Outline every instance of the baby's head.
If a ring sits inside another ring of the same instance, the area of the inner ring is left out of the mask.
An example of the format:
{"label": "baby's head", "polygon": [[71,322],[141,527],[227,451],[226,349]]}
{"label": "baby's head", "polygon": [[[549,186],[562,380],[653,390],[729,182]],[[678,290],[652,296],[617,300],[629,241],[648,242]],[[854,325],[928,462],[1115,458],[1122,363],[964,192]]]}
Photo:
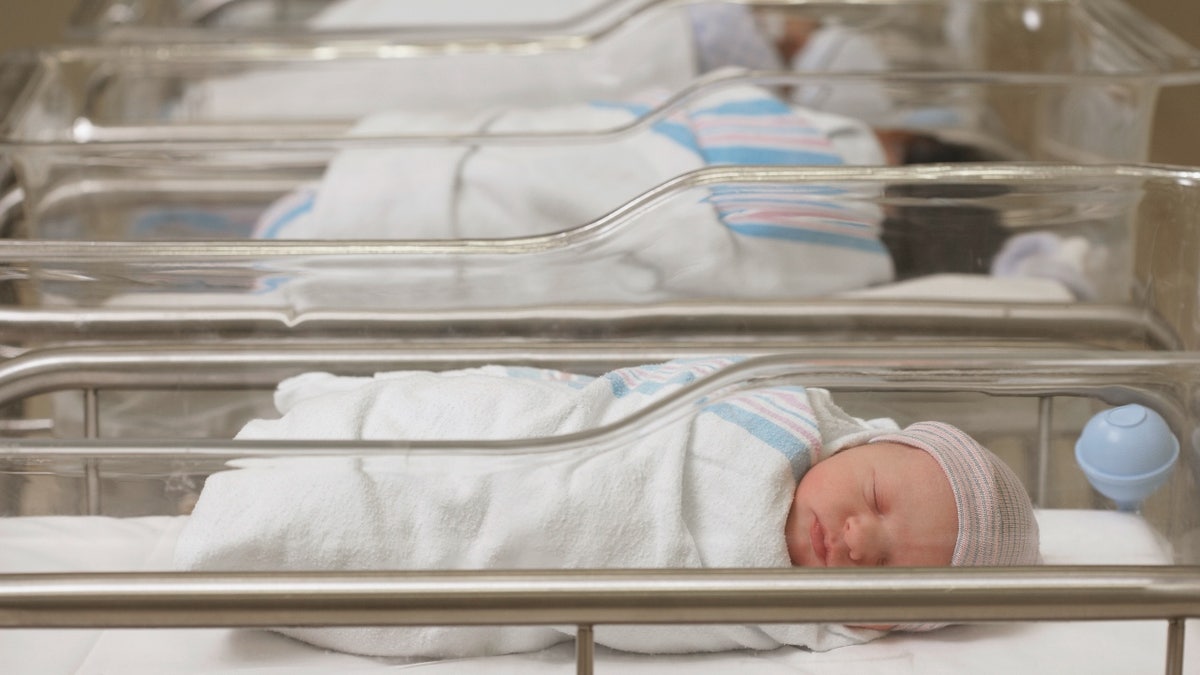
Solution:
{"label": "baby's head", "polygon": [[921,422],[897,432],[882,435],[865,444],[846,449],[813,466],[798,484],[786,525],[787,548],[793,564],[805,566],[871,566],[1016,565],[1035,564],[1038,559],[1038,529],[1029,497],[1014,473],[1005,463],[957,428],[944,423]]}

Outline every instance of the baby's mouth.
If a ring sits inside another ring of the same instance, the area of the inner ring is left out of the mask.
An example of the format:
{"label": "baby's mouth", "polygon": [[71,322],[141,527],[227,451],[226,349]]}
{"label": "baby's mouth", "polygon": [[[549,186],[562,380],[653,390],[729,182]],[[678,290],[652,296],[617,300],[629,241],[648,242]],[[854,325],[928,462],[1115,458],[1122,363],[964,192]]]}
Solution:
{"label": "baby's mouth", "polygon": [[828,566],[828,555],[825,540],[825,532],[818,519],[814,516],[813,523],[810,529],[810,543],[817,560],[824,566]]}

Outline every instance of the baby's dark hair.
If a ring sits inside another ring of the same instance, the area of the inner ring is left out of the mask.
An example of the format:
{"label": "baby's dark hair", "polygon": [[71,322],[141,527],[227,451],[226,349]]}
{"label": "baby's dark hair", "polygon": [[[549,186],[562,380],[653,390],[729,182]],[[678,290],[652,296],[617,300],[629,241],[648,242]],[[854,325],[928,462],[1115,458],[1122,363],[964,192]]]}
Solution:
{"label": "baby's dark hair", "polygon": [[[899,198],[900,205],[890,208],[883,224],[882,239],[893,259],[896,281],[936,273],[988,273],[992,260],[1009,235],[995,209],[972,202],[1008,192],[1003,186],[975,184],[934,182],[890,185],[886,191],[888,197]],[[1001,154],[972,144],[947,141],[929,133],[903,132],[900,161],[905,165],[935,163],[986,162],[1005,160]],[[955,204],[947,204],[944,200],[954,200]]]}
{"label": "baby's dark hair", "polygon": [[911,133],[905,140],[903,151],[900,162],[905,165],[936,163],[966,163],[1000,161],[1004,159],[999,154],[974,145],[944,140],[932,134],[920,133]]}
{"label": "baby's dark hair", "polygon": [[902,203],[891,208],[883,223],[882,240],[893,259],[896,279],[901,280],[936,273],[956,273],[981,274],[989,272],[992,259],[1002,246],[1009,234],[995,209],[986,206],[970,204],[973,200],[1001,195],[1008,191],[1004,186],[934,182],[926,184],[898,184],[888,186],[885,193],[888,198],[897,198]]}

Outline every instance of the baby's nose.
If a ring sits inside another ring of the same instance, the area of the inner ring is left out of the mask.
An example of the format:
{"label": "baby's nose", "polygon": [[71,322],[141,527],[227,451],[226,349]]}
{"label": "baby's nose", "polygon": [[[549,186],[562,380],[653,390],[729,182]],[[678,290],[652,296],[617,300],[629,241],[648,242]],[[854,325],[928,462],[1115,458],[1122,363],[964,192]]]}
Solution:
{"label": "baby's nose", "polygon": [[862,516],[848,518],[845,524],[843,535],[843,539],[847,548],[847,555],[852,563],[856,565],[874,565],[881,557],[880,553],[882,545],[878,523],[871,518]]}

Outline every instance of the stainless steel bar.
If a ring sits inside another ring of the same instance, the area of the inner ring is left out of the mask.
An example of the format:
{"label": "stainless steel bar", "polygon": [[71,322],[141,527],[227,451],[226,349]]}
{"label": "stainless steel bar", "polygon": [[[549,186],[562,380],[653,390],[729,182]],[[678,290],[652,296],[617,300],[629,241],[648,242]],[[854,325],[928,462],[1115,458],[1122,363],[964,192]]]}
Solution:
{"label": "stainless steel bar", "polygon": [[84,400],[84,409],[83,413],[84,433],[85,438],[92,439],[99,438],[99,414],[98,393],[95,388],[87,388],[83,390]]}
{"label": "stainless steel bar", "polygon": [[[0,404],[7,404],[35,394],[85,387],[124,389],[174,389],[273,388],[282,378],[309,370],[329,370],[349,374],[367,374],[387,369],[465,367],[507,356],[506,363],[533,365],[582,366],[585,370],[640,363],[643,356],[726,354],[731,351],[639,342],[607,348],[569,343],[557,347],[518,345],[504,355],[503,350],[411,347],[375,343],[359,344],[322,343],[174,346],[168,343],[50,349],[29,353],[0,364]],[[1200,353],[1064,353],[1061,357],[1045,352],[1031,354],[1015,351],[941,349],[932,357],[927,349],[891,350],[882,356],[877,348],[822,348],[761,352],[720,372],[721,384],[733,384],[746,377],[811,377],[810,386],[876,387],[881,389],[1036,394],[1094,393],[1098,389],[1113,389],[1113,381],[1160,382],[1164,385],[1177,382],[1183,370],[1200,369]],[[716,382],[716,375],[703,381]]]}
{"label": "stainless steel bar", "polygon": [[579,624],[576,630],[576,675],[593,675],[594,671],[595,648],[594,639],[594,629],[592,625],[586,624]]}
{"label": "stainless steel bar", "polygon": [[1169,619],[1166,652],[1166,675],[1183,675],[1184,657],[1185,619],[1177,617]]}
{"label": "stainless steel bar", "polygon": [[[101,489],[99,459],[92,457],[84,459],[85,477],[85,493],[87,515],[99,515],[101,511]],[[86,388],[84,392],[84,435],[86,439],[99,439],[99,412],[98,391],[93,388]]]}
{"label": "stainless steel bar", "polygon": [[[717,391],[759,387],[766,381],[797,383],[840,391],[973,392],[994,395],[1068,395],[1092,397],[1116,404],[1138,402],[1154,408],[1177,425],[1181,412],[1172,392],[1200,375],[1200,354],[1065,354],[1060,358],[991,351],[940,351],[932,358],[927,350],[894,350],[881,357],[877,349],[823,349],[755,356],[721,370],[617,423],[564,437],[522,441],[521,450],[559,450],[583,442],[612,441],[615,433],[635,433],[653,420],[688,410],[693,401]],[[356,349],[333,354],[327,349],[309,347],[274,350],[240,348],[145,351],[145,345],[112,350],[61,351],[34,359],[20,357],[0,366],[0,404],[48,391],[89,386],[118,389],[155,389],[270,388],[283,378],[312,369],[361,374],[396,368],[419,368],[478,365],[477,360],[428,361],[395,349]],[[6,452],[28,456],[86,456],[157,455],[180,452],[180,446],[165,448],[159,443],[113,439],[98,443],[33,439],[6,443]],[[461,449],[474,444],[486,450],[516,447],[499,442],[439,443],[420,441],[396,442],[288,443],[297,455],[325,450],[365,452],[411,449],[420,444],[431,449]],[[185,443],[192,456],[244,456],[275,453],[267,443],[197,440]],[[572,368],[580,363],[557,354],[552,362],[533,360],[535,364]],[[504,362],[525,363],[520,358]]]}
{"label": "stainless steel bar", "polygon": [[1047,498],[1049,469],[1053,426],[1053,401],[1051,397],[1044,396],[1038,398],[1038,439],[1036,463],[1036,482],[1034,500],[1035,504],[1040,507],[1045,507]]}
{"label": "stainless steel bar", "polygon": [[[1118,404],[1138,402],[1152,407],[1178,426],[1181,413],[1171,392],[1200,376],[1200,355],[1101,354],[1028,357],[1020,352],[1003,354],[992,351],[940,351],[935,359],[923,350],[893,350],[880,357],[878,349],[813,349],[807,352],[756,356],[719,371],[617,423],[569,435],[517,441],[428,440],[339,442],[192,440],[166,448],[161,442],[113,439],[96,442],[34,439],[4,442],[6,454],[25,457],[66,457],[175,456],[184,451],[195,459],[251,456],[458,451],[474,450],[483,453],[556,452],[603,443],[620,443],[660,423],[689,413],[694,400],[715,392],[762,386],[764,382],[796,382],[843,391],[873,391],[976,392],[997,395],[1082,395]],[[75,352],[66,350],[34,360],[21,357],[0,366],[0,403],[53,389],[86,386],[109,388],[270,388],[285,376],[308,370],[328,370],[349,373],[374,372],[392,367],[422,367],[402,350],[349,350],[332,359],[328,349],[252,350],[246,348],[146,351],[143,345],[124,349]],[[451,361],[437,364],[462,366],[473,362]],[[1115,382],[1137,382],[1126,387]]]}
{"label": "stainless steel bar", "polygon": [[1054,305],[995,303],[809,300],[786,302],[703,303],[667,302],[643,306],[548,306],[534,309],[438,311],[310,311],[232,310],[216,307],[188,310],[0,309],[9,339],[37,340],[90,339],[120,337],[151,339],[181,335],[244,336],[259,338],[350,335],[362,338],[377,336],[391,339],[456,336],[459,340],[518,336],[582,340],[601,334],[606,338],[653,338],[686,325],[690,339],[731,346],[748,335],[799,345],[812,342],[812,335],[875,335],[891,334],[950,337],[986,336],[990,340],[1036,337],[1043,346],[1055,340],[1076,345],[1135,344],[1158,350],[1179,350],[1182,344],[1176,332],[1156,314],[1137,307],[1093,304],[1073,306],[1068,312]]}
{"label": "stainless steel bar", "polygon": [[1142,620],[1200,616],[1200,566],[1057,566],[1006,569],[952,568],[802,570],[605,570],[285,573],[217,573],[17,574],[0,576],[0,627],[149,627],[417,625],[739,623],[849,622],[875,623],[1063,620]]}

